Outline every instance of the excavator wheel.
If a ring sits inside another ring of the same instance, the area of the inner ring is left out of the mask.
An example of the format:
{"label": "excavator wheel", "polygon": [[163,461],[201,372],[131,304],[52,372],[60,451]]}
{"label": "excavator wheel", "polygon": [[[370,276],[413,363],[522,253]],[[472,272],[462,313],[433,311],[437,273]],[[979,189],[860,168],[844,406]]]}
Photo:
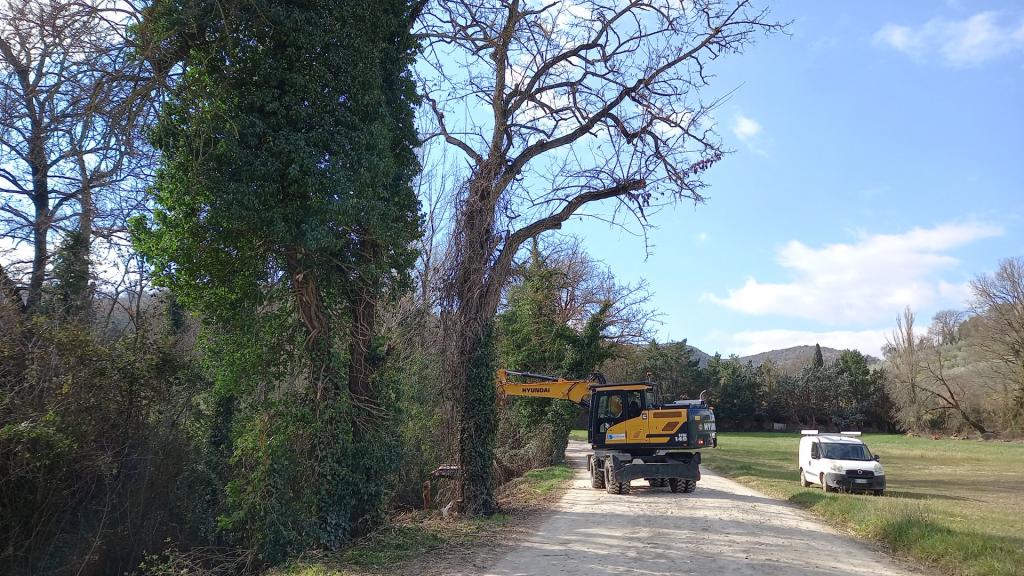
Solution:
{"label": "excavator wheel", "polygon": [[690,493],[694,491],[696,487],[696,480],[689,480],[681,478],[669,478],[668,482],[671,492],[676,493],[681,492],[686,493]]}
{"label": "excavator wheel", "polygon": [[591,468],[591,484],[592,488],[599,489],[605,488],[605,477],[602,469],[598,468],[596,461],[591,460],[590,464]]}
{"label": "excavator wheel", "polygon": [[647,480],[649,484],[652,488],[666,487],[668,483],[668,479],[664,478],[649,478],[645,480]]}
{"label": "excavator wheel", "polygon": [[606,471],[604,480],[606,491],[611,494],[628,494],[630,491],[630,482],[615,482],[611,480],[610,473],[610,467],[606,465]]}

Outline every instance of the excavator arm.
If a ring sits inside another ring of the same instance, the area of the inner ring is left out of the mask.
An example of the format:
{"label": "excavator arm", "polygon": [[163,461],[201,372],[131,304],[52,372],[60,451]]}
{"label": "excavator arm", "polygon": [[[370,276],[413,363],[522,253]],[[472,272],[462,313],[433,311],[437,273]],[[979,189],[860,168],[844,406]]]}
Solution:
{"label": "excavator arm", "polygon": [[[512,396],[561,399],[570,401],[582,406],[588,405],[591,392],[590,387],[599,382],[592,380],[568,380],[550,376],[521,372],[513,372],[502,369],[497,372],[496,384],[499,397]],[[509,380],[509,376],[528,379],[531,381],[524,383],[516,383]]]}

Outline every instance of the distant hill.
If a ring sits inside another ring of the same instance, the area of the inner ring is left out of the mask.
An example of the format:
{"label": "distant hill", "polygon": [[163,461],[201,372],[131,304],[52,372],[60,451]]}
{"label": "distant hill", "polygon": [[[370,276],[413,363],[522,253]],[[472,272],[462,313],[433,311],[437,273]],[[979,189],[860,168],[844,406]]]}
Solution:
{"label": "distant hill", "polygon": [[[793,372],[801,369],[812,362],[815,349],[814,345],[804,345],[758,353],[737,358],[741,364],[751,363],[755,368],[769,359],[785,372]],[[698,360],[701,367],[705,367],[712,356],[693,346],[689,346],[693,358]],[[825,347],[821,347],[823,359],[826,363],[838,360],[842,350]],[[878,363],[878,359],[868,355],[867,360],[869,364]]]}
{"label": "distant hill", "polygon": [[[812,362],[816,346],[810,345],[803,345],[740,357],[739,361],[744,364],[749,362],[756,367],[769,360],[786,372],[799,370]],[[838,359],[842,351],[827,347],[821,347],[824,363],[832,362]]]}
{"label": "distant hill", "polygon": [[698,360],[700,368],[706,367],[709,361],[713,356],[708,354],[701,350],[693,346],[687,345],[691,355],[691,359]]}

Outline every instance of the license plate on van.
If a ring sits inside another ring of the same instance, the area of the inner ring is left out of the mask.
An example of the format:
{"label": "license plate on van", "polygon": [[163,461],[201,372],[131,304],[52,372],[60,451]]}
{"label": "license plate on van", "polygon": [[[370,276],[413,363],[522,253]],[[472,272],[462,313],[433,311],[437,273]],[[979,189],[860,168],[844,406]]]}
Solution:
{"label": "license plate on van", "polygon": [[865,479],[857,479],[856,478],[855,483],[865,484],[869,482],[869,480]]}

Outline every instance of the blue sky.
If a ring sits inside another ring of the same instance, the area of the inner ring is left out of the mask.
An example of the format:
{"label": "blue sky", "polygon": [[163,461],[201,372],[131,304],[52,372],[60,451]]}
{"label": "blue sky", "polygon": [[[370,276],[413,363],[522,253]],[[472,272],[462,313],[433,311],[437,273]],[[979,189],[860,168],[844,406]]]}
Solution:
{"label": "blue sky", "polygon": [[765,38],[742,54],[717,62],[709,97],[737,90],[715,113],[719,134],[733,152],[710,171],[707,204],[683,204],[653,216],[652,253],[644,260],[644,241],[595,221],[576,221],[563,230],[582,237],[590,254],[606,263],[623,283],[647,279],[654,293],[653,306],[663,313],[659,339],[685,339],[705,351],[743,354],[800,344],[853,347],[877,356],[900,311],[909,304],[925,326],[937,309],[965,309],[970,278],[993,271],[1001,258],[1024,255],[1024,4],[1017,2],[908,2],[872,3],[796,1],[774,4],[772,13],[780,20],[794,20],[789,34]]}

